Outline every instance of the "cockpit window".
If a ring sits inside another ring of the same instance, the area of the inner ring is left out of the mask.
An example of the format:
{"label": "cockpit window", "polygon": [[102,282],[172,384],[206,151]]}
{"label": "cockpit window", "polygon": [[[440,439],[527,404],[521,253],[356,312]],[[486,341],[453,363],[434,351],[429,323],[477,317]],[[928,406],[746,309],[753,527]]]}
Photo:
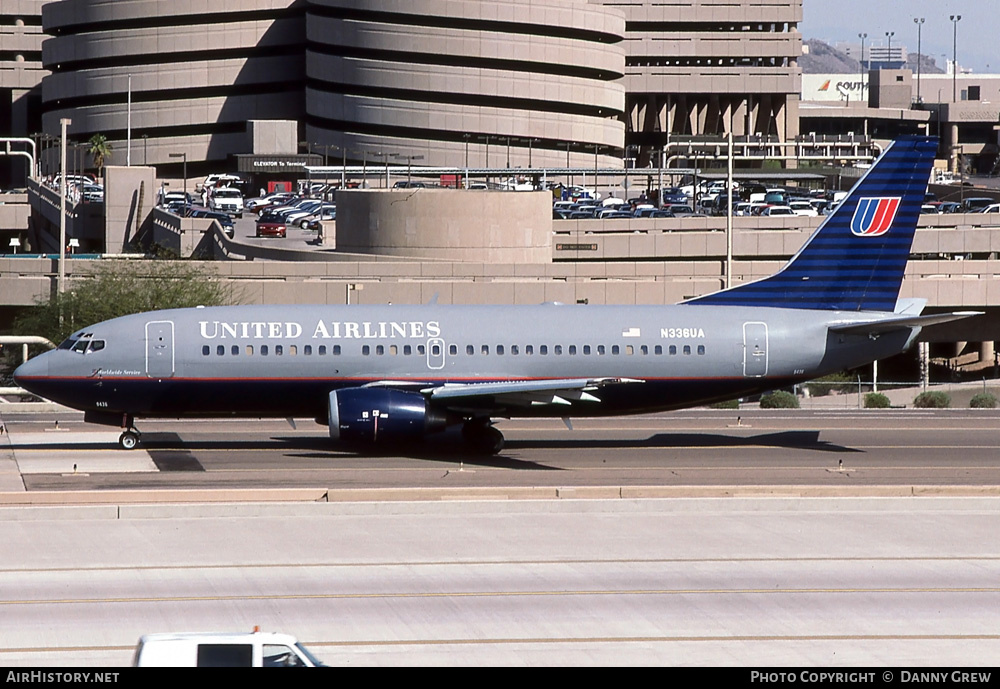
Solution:
{"label": "cockpit window", "polygon": [[101,340],[77,339],[68,339],[59,346],[59,349],[69,349],[74,352],[82,354],[100,351],[105,348],[105,341]]}

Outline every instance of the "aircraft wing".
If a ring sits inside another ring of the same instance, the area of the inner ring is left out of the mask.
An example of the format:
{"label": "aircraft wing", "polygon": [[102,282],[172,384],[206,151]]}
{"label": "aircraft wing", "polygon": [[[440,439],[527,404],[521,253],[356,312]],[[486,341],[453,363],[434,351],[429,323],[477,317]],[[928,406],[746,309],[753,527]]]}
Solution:
{"label": "aircraft wing", "polygon": [[582,379],[526,380],[461,384],[446,384],[442,386],[426,388],[421,391],[432,400],[451,406],[460,406],[463,401],[475,404],[482,402],[491,397],[493,404],[507,406],[570,405],[574,402],[600,402],[599,390],[607,386],[643,383],[642,380],[623,378],[600,378]]}
{"label": "aircraft wing", "polygon": [[963,319],[979,315],[984,312],[968,311],[943,314],[936,314],[920,316],[908,316],[891,318],[862,322],[852,322],[829,325],[829,330],[833,332],[860,335],[875,335],[905,328],[924,327]]}

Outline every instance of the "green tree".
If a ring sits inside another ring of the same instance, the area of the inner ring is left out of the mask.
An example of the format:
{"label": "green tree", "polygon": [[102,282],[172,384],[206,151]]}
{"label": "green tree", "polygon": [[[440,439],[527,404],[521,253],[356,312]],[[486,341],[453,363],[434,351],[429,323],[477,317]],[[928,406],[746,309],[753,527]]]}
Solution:
{"label": "green tree", "polygon": [[102,321],[125,315],[160,309],[231,304],[238,303],[240,295],[234,292],[230,284],[220,280],[207,264],[175,261],[122,260],[101,261],[93,277],[77,281],[69,291],[33,306],[15,320],[12,334],[44,336],[57,344],[78,329]]}
{"label": "green tree", "polygon": [[95,134],[88,141],[89,147],[88,152],[93,156],[94,164],[98,169],[98,177],[103,178],[103,169],[105,161],[111,155],[112,151],[111,146],[108,142],[106,136],[102,134]]}

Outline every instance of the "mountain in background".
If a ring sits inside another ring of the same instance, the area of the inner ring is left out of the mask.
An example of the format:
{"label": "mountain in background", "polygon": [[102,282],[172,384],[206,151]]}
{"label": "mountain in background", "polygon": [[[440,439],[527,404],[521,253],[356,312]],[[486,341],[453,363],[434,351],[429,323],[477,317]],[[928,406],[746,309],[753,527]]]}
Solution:
{"label": "mountain in background", "polygon": [[[803,41],[804,51],[798,63],[804,74],[854,74],[860,71],[859,61],[838,50],[824,41],[816,39],[808,39]],[[918,54],[914,52],[908,54],[908,61],[906,67],[917,72],[917,59],[920,58],[920,71],[925,74],[944,74],[944,70],[938,67],[933,57]]]}

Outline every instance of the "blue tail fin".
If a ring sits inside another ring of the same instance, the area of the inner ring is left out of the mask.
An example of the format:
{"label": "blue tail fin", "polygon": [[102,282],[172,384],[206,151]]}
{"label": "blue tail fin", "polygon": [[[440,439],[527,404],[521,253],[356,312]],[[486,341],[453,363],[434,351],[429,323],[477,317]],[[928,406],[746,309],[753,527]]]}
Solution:
{"label": "blue tail fin", "polygon": [[769,277],[684,302],[688,304],[760,306],[811,309],[894,311],[937,146],[936,138],[910,136],[900,138],[890,145],[852,189],[833,214],[827,217],[796,255],[777,273]]}

